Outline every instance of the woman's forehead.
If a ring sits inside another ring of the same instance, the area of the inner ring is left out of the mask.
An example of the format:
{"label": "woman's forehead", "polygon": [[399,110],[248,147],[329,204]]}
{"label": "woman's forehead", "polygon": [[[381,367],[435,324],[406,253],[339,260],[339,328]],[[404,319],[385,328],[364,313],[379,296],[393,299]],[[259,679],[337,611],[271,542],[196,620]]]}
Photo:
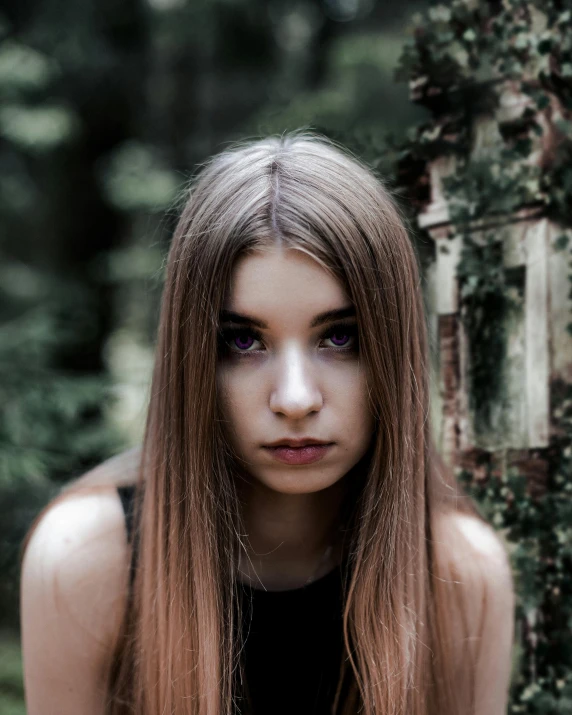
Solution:
{"label": "woman's forehead", "polygon": [[257,313],[294,310],[299,313],[313,314],[345,306],[351,303],[341,282],[328,271],[317,261],[306,253],[295,249],[276,247],[276,248],[253,251],[239,258],[234,266],[225,309],[240,313]]}

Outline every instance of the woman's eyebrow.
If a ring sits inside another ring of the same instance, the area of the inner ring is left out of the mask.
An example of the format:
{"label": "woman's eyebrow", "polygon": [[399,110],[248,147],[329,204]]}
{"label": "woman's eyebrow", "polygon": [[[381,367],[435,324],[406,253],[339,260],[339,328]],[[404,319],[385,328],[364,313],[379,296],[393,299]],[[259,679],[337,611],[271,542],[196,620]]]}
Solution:
{"label": "woman's eyebrow", "polygon": [[[354,317],[356,314],[355,306],[351,305],[342,308],[325,311],[315,316],[311,322],[310,327],[313,328],[326,323],[348,317]],[[243,325],[252,325],[264,330],[268,329],[268,325],[264,322],[258,319],[248,315],[226,310],[221,311],[219,319],[221,323],[230,322]]]}

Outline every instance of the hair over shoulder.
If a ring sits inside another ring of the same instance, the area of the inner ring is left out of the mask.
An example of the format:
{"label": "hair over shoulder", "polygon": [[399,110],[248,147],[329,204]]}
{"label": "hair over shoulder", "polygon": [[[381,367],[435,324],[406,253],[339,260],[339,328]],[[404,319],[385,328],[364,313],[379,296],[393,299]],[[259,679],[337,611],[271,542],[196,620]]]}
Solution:
{"label": "hair over shoulder", "polygon": [[218,320],[235,261],[243,253],[277,244],[309,254],[342,283],[357,310],[361,359],[367,371],[370,403],[375,419],[374,441],[348,508],[347,572],[344,576],[344,635],[346,659],[341,669],[335,707],[337,715],[468,715],[475,710],[471,675],[461,683],[455,677],[458,655],[449,646],[453,639],[463,640],[463,632],[452,633],[447,615],[451,608],[471,609],[471,591],[444,587],[451,577],[433,533],[441,515],[459,510],[481,518],[436,450],[430,424],[428,342],[418,260],[403,216],[382,177],[339,143],[306,129],[236,142],[202,164],[186,190],[168,256],[148,414],[142,447],[125,457],[142,488],[139,521],[139,557],[132,594],[112,664],[109,691],[109,714],[231,715],[238,712],[236,700],[241,645],[236,624],[236,580],[241,524],[235,483],[236,465],[223,431],[215,376]]}

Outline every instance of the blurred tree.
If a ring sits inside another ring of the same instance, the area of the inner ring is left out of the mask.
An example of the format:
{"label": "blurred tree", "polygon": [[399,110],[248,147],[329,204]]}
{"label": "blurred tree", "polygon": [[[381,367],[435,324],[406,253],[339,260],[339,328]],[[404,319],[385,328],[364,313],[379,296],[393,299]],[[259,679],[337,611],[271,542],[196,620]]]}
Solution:
{"label": "blurred tree", "polygon": [[[400,24],[415,2],[395,8],[372,0],[130,0],[124,2],[77,0],[73,3],[30,0],[5,4],[0,18],[0,450],[0,624],[15,623],[17,612],[16,566],[19,543],[32,517],[62,483],[137,438],[140,430],[129,427],[129,409],[143,416],[145,390],[152,354],[164,255],[188,172],[230,140],[307,125],[358,144],[388,126],[398,127],[414,112],[402,87],[391,88],[391,68],[398,56]],[[380,119],[380,107],[392,105],[392,114]],[[135,383],[135,363],[142,366]]]}
{"label": "blurred tree", "polygon": [[31,517],[54,491],[54,483],[70,478],[122,444],[105,423],[102,408],[111,397],[108,380],[102,376],[104,345],[114,322],[112,283],[101,281],[93,265],[100,252],[119,245],[126,227],[123,215],[106,201],[97,181],[96,169],[99,159],[136,130],[141,89],[136,70],[147,27],[139,3],[98,5],[97,19],[90,2],[64,6],[50,1],[37,8],[22,3],[9,8],[2,19],[0,47],[0,234],[0,308],[0,501],[1,517],[0,568],[3,573],[0,590],[0,625],[14,617],[17,601],[15,580],[18,548]]}

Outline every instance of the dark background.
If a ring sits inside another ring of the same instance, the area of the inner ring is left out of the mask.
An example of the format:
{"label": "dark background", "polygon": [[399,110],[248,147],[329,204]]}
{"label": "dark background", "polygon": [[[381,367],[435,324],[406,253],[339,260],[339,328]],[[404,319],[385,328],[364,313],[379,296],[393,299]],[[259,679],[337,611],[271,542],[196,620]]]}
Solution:
{"label": "dark background", "polygon": [[[404,210],[421,263],[431,345],[432,403],[440,444],[453,452],[456,474],[508,548],[516,590],[515,633],[509,712],[515,715],[568,715],[572,710],[572,373],[569,345],[572,329],[572,0],[433,0],[393,3],[374,0],[171,0],[10,0],[0,12],[0,715],[24,714],[18,607],[18,559],[21,542],[34,517],[63,484],[113,454],[140,441],[145,416],[165,258],[185,187],[203,161],[234,141],[306,127],[341,141],[380,171]],[[521,211],[533,214],[526,238],[544,236],[541,254],[525,249],[516,266],[506,267],[505,256],[522,239]],[[542,428],[519,434],[522,416],[542,413]],[[538,380],[549,399],[546,433],[544,403],[528,404]],[[538,370],[532,325],[537,325],[547,371]],[[449,283],[457,298],[438,307]],[[486,242],[474,230],[476,221],[487,223]],[[452,159],[456,168],[448,177],[438,175]],[[475,433],[459,445],[471,422]]]}
{"label": "dark background", "polygon": [[18,633],[18,549],[31,520],[61,484],[115,452],[140,440],[151,364],[164,257],[177,213],[177,199],[200,162],[232,140],[305,127],[323,132],[372,160],[382,155],[386,135],[398,137],[425,112],[410,102],[407,83],[395,81],[394,72],[405,38],[412,33],[411,17],[427,3],[365,0],[148,0],[41,0],[11,0],[0,12],[0,711],[6,715],[24,713]]}

